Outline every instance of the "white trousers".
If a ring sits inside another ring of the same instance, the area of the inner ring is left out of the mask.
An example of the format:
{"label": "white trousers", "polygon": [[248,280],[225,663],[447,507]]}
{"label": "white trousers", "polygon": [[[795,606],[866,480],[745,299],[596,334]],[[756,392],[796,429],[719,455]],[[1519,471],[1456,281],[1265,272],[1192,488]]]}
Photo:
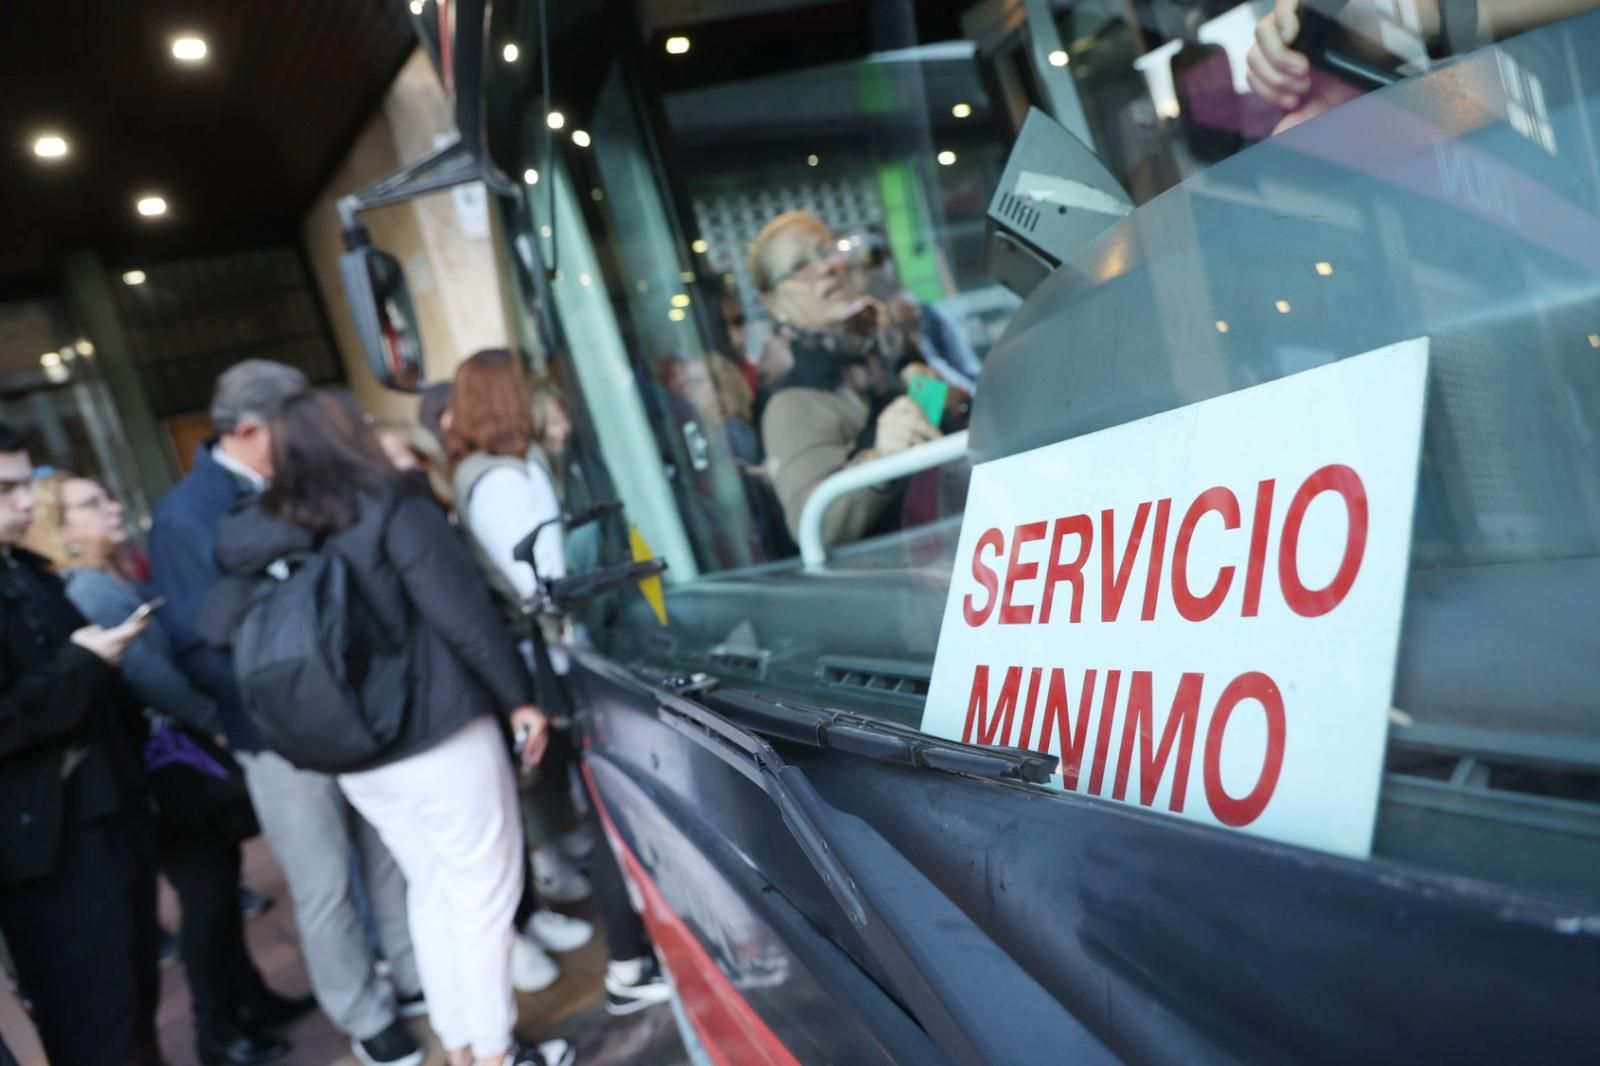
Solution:
{"label": "white trousers", "polygon": [[429,1004],[431,1026],[448,1051],[470,1046],[475,1056],[489,1057],[509,1050],[516,1013],[510,975],[514,916],[523,888],[523,837],[514,779],[500,729],[488,716],[479,716],[452,736],[421,753],[372,770],[339,776],[339,784],[355,808],[376,828],[407,879],[411,931],[421,985]]}

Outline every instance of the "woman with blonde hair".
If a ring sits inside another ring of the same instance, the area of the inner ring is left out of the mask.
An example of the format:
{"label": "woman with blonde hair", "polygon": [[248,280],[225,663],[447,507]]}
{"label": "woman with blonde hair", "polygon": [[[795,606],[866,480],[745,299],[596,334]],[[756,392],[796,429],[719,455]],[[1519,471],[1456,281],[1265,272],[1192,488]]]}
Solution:
{"label": "woman with blonde hair", "polygon": [[[199,1061],[206,1063],[264,1062],[287,1053],[290,1047],[270,1033],[313,1009],[313,999],[286,1000],[268,990],[247,953],[238,899],[242,841],[260,832],[238,768],[214,738],[223,732],[218,709],[211,697],[194,688],[174,663],[171,646],[161,626],[148,627],[125,651],[118,669],[150,717],[145,760],[155,801],[160,868],[178,893],[181,907],[179,949],[191,990]],[[148,600],[147,591],[130,578],[122,562],[129,545],[123,508],[99,482],[58,471],[35,482],[35,511],[26,546],[49,559],[65,580],[68,597],[90,622],[107,627],[119,625]]]}

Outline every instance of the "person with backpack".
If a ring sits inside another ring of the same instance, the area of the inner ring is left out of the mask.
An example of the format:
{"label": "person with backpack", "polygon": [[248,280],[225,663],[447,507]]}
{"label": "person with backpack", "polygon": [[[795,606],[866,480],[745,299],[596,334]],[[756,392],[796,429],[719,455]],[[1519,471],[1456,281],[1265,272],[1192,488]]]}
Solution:
{"label": "person with backpack", "polygon": [[[210,414],[218,437],[197,449],[192,470],[157,506],[149,542],[153,591],[168,601],[156,617],[171,642],[174,660],[195,687],[213,698],[218,718],[205,731],[222,733],[242,770],[261,826],[282,868],[294,903],[301,947],[316,998],[333,1024],[350,1038],[355,1056],[367,1066],[419,1066],[425,1055],[401,1019],[427,1013],[408,926],[405,879],[375,830],[354,812],[332,776],[300,769],[266,746],[244,709],[228,655],[202,640],[197,627],[200,604],[223,577],[213,554],[221,519],[266,488],[273,445],[269,423],[286,401],[310,391],[305,375],[291,366],[268,360],[247,360],[228,369],[216,382]],[[369,937],[355,889],[358,879],[366,894],[377,944]],[[380,974],[378,947],[390,974]]]}
{"label": "person with backpack", "polygon": [[395,472],[370,428],[327,395],[308,392],[286,400],[271,420],[266,491],[219,526],[216,558],[231,578],[209,598],[203,613],[209,638],[232,644],[234,670],[248,714],[278,751],[301,766],[336,774],[340,789],[377,829],[408,879],[411,928],[432,1025],[455,1066],[551,1066],[573,1062],[573,1049],[562,1039],[531,1046],[516,1041],[510,961],[524,873],[523,839],[508,743],[527,767],[539,763],[549,739],[549,723],[533,703],[530,680],[517,650],[501,625],[467,550],[436,505]]}
{"label": "person with backpack", "polygon": [[[549,580],[566,575],[569,561],[562,537],[561,481],[553,472],[573,428],[560,395],[549,388],[532,389],[507,349],[488,349],[474,354],[457,367],[444,420],[446,449],[455,466],[453,478],[458,519],[470,537],[480,572],[494,594],[507,628],[520,634],[526,604],[542,608],[532,568],[512,556],[517,544],[542,525],[532,549],[541,579]],[[671,993],[648,937],[630,903],[615,857],[606,846],[593,848],[590,871],[610,955],[605,981],[609,1014],[628,1014],[667,1000]],[[576,816],[570,796],[568,764],[576,756],[564,730],[552,736],[551,754],[532,789],[533,833],[544,839],[534,853],[534,876],[542,895],[558,885],[561,834],[569,833]],[[558,676],[569,669],[563,618],[543,608],[532,613],[542,630]],[[559,677],[541,678],[543,684],[560,684]]]}

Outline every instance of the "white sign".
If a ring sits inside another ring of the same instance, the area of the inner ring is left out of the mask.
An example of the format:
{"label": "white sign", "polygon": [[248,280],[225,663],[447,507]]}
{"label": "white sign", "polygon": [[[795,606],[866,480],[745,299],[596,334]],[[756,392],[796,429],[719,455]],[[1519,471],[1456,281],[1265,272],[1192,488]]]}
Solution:
{"label": "white sign", "polygon": [[1382,767],[1408,561],[1424,407],[1428,344],[1420,338],[1235,393],[978,466],[974,471],[922,729],[972,743],[1026,747],[1061,757],[1058,781],[1068,790],[1355,857],[1369,853]]}

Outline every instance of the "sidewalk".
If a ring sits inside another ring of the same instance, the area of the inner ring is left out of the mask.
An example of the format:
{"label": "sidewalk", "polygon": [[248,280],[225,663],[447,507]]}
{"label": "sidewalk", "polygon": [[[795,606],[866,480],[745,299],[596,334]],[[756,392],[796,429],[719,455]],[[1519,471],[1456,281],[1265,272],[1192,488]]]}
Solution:
{"label": "sidewalk", "polygon": [[[557,956],[563,974],[553,987],[534,994],[518,993],[519,1034],[532,1040],[564,1035],[578,1044],[581,1066],[688,1066],[668,1006],[654,1007],[623,1019],[611,1019],[603,1012],[603,979],[607,956],[597,927],[596,939],[578,952]],[[287,890],[270,849],[260,837],[245,846],[244,883],[274,898],[274,908],[246,925],[250,952],[269,985],[285,995],[300,996],[310,992]],[[188,984],[183,967],[175,964],[162,972],[162,998],[157,1021],[163,1053],[169,1066],[196,1066]],[[351,1054],[348,1040],[318,1011],[284,1033],[294,1049],[282,1062],[290,1066],[361,1066]],[[23,1066],[47,1066],[33,1033],[13,997],[0,993],[0,1034]],[[423,1018],[411,1023],[416,1036],[431,1052],[426,1066],[442,1066],[445,1057]],[[176,902],[165,892],[161,904],[163,925],[176,928]],[[590,917],[580,906],[574,913]]]}

